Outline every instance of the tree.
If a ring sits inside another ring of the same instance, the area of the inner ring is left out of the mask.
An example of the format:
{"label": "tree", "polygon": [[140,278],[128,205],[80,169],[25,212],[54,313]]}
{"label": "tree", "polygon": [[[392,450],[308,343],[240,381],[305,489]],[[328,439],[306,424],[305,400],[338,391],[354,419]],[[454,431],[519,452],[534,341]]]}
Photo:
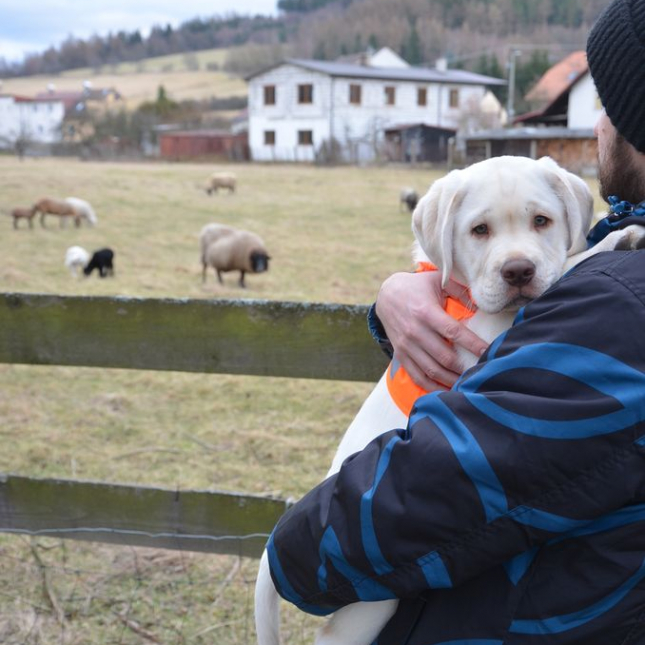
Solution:
{"label": "tree", "polygon": [[403,58],[413,65],[418,65],[423,62],[423,58],[420,38],[416,26],[417,18],[412,16],[409,20],[410,26],[408,37],[403,47]]}

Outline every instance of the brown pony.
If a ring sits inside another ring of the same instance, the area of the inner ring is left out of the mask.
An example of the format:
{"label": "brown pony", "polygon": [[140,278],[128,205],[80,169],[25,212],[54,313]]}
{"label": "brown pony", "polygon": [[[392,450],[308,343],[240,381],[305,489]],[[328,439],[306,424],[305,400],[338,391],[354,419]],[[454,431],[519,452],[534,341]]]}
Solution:
{"label": "brown pony", "polygon": [[60,217],[61,226],[69,216],[74,219],[75,226],[79,227],[81,218],[72,205],[64,201],[48,198],[42,198],[33,207],[34,213],[41,212],[40,220],[41,226],[45,227],[44,219],[46,214]]}
{"label": "brown pony", "polygon": [[17,207],[12,210],[10,214],[13,218],[13,226],[16,230],[18,227],[18,221],[21,219],[27,219],[30,228],[33,228],[33,219],[36,212],[34,208],[25,208]]}

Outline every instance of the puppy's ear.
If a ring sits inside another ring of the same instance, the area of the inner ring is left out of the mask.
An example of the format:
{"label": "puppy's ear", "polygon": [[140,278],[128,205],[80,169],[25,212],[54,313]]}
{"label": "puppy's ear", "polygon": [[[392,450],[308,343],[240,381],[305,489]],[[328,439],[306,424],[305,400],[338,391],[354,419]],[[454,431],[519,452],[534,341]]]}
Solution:
{"label": "puppy's ear", "polygon": [[419,245],[432,263],[442,272],[444,286],[451,274],[453,263],[453,233],[455,213],[461,204],[466,191],[460,191],[462,171],[453,170],[449,174],[433,183],[429,190],[421,199],[413,212],[412,221],[412,230]]}
{"label": "puppy's ear", "polygon": [[562,168],[551,157],[542,157],[538,161],[545,169],[547,180],[564,204],[569,234],[568,255],[570,256],[587,249],[586,235],[589,231],[593,215],[593,197],[587,183],[576,175]]}

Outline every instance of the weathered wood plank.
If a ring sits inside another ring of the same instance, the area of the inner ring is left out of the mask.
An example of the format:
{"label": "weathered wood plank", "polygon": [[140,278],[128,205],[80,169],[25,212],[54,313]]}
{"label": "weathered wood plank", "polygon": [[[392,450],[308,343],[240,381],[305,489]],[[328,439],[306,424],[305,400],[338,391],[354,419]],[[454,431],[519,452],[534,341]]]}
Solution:
{"label": "weathered wood plank", "polygon": [[365,306],[247,300],[146,299],[119,297],[81,297],[33,294],[0,293],[0,362],[45,365],[65,365],[292,377],[366,381],[377,380],[387,362],[367,332]]}
{"label": "weathered wood plank", "polygon": [[24,533],[70,539],[240,555],[250,557],[260,557],[269,533],[288,506],[285,500],[250,495],[202,491],[176,491],[138,486],[130,486],[78,481],[28,478],[19,476],[0,476],[0,532]]}

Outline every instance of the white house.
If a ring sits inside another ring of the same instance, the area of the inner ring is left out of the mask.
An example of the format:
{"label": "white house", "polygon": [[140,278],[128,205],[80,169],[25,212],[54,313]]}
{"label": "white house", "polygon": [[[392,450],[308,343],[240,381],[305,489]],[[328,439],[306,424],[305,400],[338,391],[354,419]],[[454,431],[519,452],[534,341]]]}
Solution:
{"label": "white house", "polygon": [[567,114],[567,126],[571,129],[593,128],[599,117],[602,111],[602,106],[594,83],[590,73],[588,71],[579,77],[571,88],[568,99]]}
{"label": "white house", "polygon": [[523,155],[535,158],[548,155],[573,172],[592,175],[596,172],[597,158],[597,144],[594,128],[602,109],[598,94],[588,69],[585,51],[571,53],[547,71],[525,98],[540,106],[530,112],[519,116],[513,121],[518,127],[482,131],[459,138],[457,148],[464,151],[464,161],[470,163],[492,156],[508,154]]}
{"label": "white house", "polygon": [[478,110],[489,86],[506,84],[504,80],[460,70],[434,69],[403,66],[393,60],[392,67],[297,59],[290,59],[247,78],[249,85],[249,144],[253,160],[312,161],[321,147],[334,141],[339,144],[346,159],[353,161],[371,160],[377,155],[383,142],[383,130],[405,124],[417,123],[444,129],[458,129],[473,110]]}
{"label": "white house", "polygon": [[26,142],[49,144],[59,141],[61,137],[61,126],[64,115],[64,105],[61,100],[35,99],[12,95],[0,94],[0,148],[12,148],[19,139]]}
{"label": "white house", "polygon": [[534,102],[538,105],[537,109],[517,117],[514,122],[528,125],[561,126],[573,130],[592,129],[600,115],[602,108],[597,92],[589,71],[585,51],[578,51],[572,53],[551,67],[538,81],[525,98],[530,102]]}

